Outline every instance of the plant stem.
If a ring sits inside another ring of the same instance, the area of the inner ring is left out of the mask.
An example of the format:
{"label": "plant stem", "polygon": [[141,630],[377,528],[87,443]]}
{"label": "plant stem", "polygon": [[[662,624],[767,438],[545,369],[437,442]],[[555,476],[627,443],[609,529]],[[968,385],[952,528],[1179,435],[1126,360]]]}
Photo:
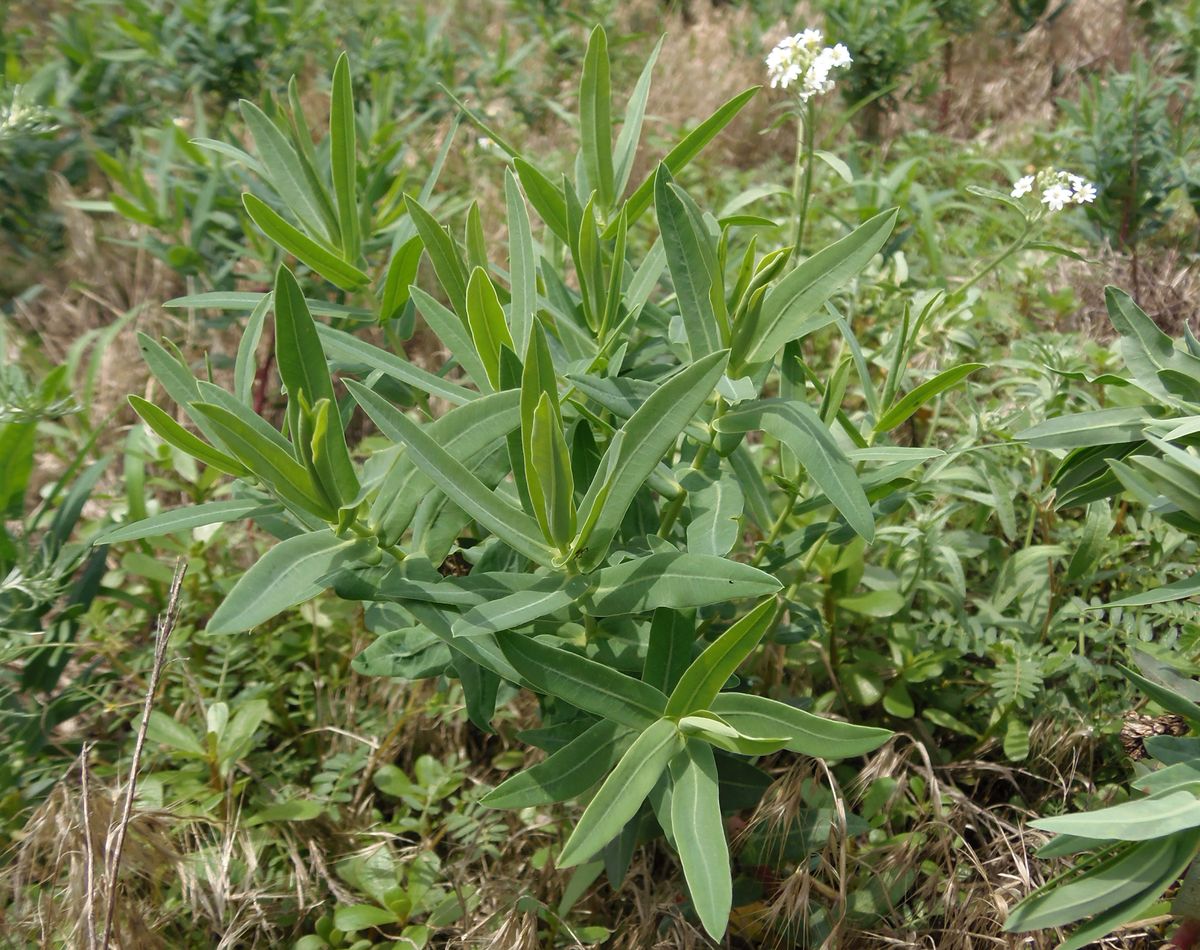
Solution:
{"label": "plant stem", "polygon": [[762,541],[759,549],[749,561],[750,566],[758,566],[765,557],[768,551],[778,538],[792,510],[799,492],[798,488],[787,493],[787,500],[783,508],[769,530],[767,537]]}
{"label": "plant stem", "polygon": [[[660,520],[659,528],[657,533],[659,537],[665,538],[677,520],[687,497],[687,491],[681,487],[681,492],[675,496],[664,510]],[[712,442],[699,444],[690,466],[691,470],[700,471],[712,448]],[[724,398],[719,396],[710,425],[710,427],[723,415],[727,408]],[[714,441],[717,437],[716,430],[712,429],[711,436]]]}
{"label": "plant stem", "polygon": [[1024,245],[1031,229],[1030,223],[1027,219],[1021,232],[1015,240],[1011,243],[997,256],[982,269],[953,292],[953,296],[962,295],[986,276]]}
{"label": "plant stem", "polygon": [[806,222],[811,193],[814,153],[814,130],[815,106],[811,99],[807,105],[805,116],[797,119],[797,147],[793,186],[793,193],[797,210],[793,238],[793,256],[802,253],[806,227]]}

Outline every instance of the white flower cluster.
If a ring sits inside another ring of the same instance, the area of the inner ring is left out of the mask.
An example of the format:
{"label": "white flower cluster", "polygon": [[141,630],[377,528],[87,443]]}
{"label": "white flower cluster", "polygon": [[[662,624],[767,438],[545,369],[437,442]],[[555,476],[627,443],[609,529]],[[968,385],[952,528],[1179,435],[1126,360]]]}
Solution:
{"label": "white flower cluster", "polygon": [[1061,211],[1067,204],[1083,204],[1093,202],[1097,195],[1096,186],[1080,176],[1060,170],[1044,169],[1033,175],[1026,175],[1015,182],[1011,192],[1011,197],[1020,198],[1036,189],[1041,191],[1041,202],[1052,212]]}
{"label": "white flower cluster", "polygon": [[22,90],[19,85],[13,87],[11,102],[7,104],[0,104],[0,138],[21,134],[30,134],[51,131],[57,127],[53,122],[50,113],[38,105],[23,101]]}
{"label": "white flower cluster", "polygon": [[785,38],[771,51],[766,60],[771,88],[785,88],[799,82],[798,96],[802,102],[820,93],[828,92],[834,88],[834,81],[829,77],[832,69],[848,67],[853,61],[848,50],[842,43],[822,48],[824,38],[822,32],[816,29],[807,29],[802,32]]}

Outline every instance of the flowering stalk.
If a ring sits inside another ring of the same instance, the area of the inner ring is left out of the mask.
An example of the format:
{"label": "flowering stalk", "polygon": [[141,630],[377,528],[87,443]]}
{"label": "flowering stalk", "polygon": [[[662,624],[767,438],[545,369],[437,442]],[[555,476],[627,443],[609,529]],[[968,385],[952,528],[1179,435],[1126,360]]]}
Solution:
{"label": "flowering stalk", "polygon": [[[1069,205],[1091,203],[1097,196],[1096,186],[1080,176],[1061,170],[1043,169],[1034,175],[1026,175],[1015,182],[1008,198],[1026,202],[1021,207],[1024,217],[1023,226],[1019,235],[1000,253],[954,292],[956,296],[962,295],[1014,254],[1028,245],[1028,239],[1035,226],[1041,222],[1049,215],[1061,211]],[[1033,194],[1035,190],[1040,190],[1041,197],[1038,205],[1030,207],[1026,196]]]}
{"label": "flowering stalk", "polygon": [[802,32],[786,37],[771,51],[766,60],[771,87],[787,89],[795,84],[798,103],[807,106],[803,114],[797,113],[797,149],[792,193],[796,210],[792,247],[795,254],[802,250],[811,191],[815,137],[815,96],[833,90],[835,83],[829,76],[833,69],[850,67],[852,60],[846,47],[840,43],[830,47],[822,47],[823,35],[820,30],[807,29]]}

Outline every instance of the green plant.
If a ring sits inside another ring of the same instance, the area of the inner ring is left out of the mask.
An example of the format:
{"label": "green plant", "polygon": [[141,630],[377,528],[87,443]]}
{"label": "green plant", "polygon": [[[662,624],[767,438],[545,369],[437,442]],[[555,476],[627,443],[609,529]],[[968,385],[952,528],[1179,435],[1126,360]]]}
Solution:
{"label": "green plant", "polygon": [[[1194,420],[1200,405],[1200,348],[1190,334],[1177,345],[1124,293],[1111,287],[1105,291],[1110,319],[1120,336],[1120,351],[1132,378],[1113,377],[1111,383],[1131,392],[1128,404],[1057,417],[1025,431],[1021,437],[1036,447],[1067,450],[1052,479],[1059,508],[1098,502],[1126,492],[1169,525],[1192,536],[1200,534],[1200,476]],[[1143,917],[1193,861],[1200,848],[1200,807],[1195,792],[1199,766],[1194,739],[1157,735],[1144,741],[1145,752],[1161,766],[1155,770],[1139,766],[1128,801],[1095,811],[1042,819],[1033,825],[1059,835],[1038,853],[1045,858],[1080,854],[1072,868],[1014,908],[1006,927],[1018,931],[1063,926],[1090,917],[1062,946],[1081,947],[1126,922]],[[1140,672],[1123,665],[1121,671],[1145,697],[1167,712],[1181,717],[1193,731],[1200,727],[1200,688],[1173,668],[1185,660],[1168,650],[1169,663],[1145,654],[1135,654]],[[1158,588],[1109,602],[1108,610],[1166,603],[1195,595],[1200,588],[1195,574]],[[1190,872],[1174,904],[1174,913],[1189,919],[1196,917],[1194,874]]]}

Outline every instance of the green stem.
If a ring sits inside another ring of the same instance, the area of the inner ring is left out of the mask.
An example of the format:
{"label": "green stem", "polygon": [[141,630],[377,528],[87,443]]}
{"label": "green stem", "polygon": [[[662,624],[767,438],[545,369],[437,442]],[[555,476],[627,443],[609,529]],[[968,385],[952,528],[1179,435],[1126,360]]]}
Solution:
{"label": "green stem", "polygon": [[750,566],[757,567],[762,561],[771,547],[777,540],[792,510],[799,492],[798,488],[787,493],[787,499],[783,508],[771,527],[767,536],[760,544],[760,548],[749,561]]}
{"label": "green stem", "polygon": [[[657,535],[665,539],[677,520],[687,497],[687,490],[681,487],[680,493],[674,497],[664,510],[660,520]],[[693,458],[690,469],[699,472],[712,449],[712,442],[700,444]],[[712,441],[718,437],[713,425],[725,412],[728,407],[723,397],[719,396],[710,425]]]}
{"label": "green stem", "polygon": [[986,276],[1018,250],[1023,247],[1031,229],[1030,221],[1026,220],[1020,235],[997,256],[981,270],[954,291],[954,296],[962,295]]}
{"label": "green stem", "polygon": [[796,203],[797,211],[793,237],[793,256],[802,253],[808,208],[810,203],[814,156],[814,129],[815,109],[814,102],[810,98],[804,117],[798,117],[797,130],[797,149],[793,185],[793,195]]}

